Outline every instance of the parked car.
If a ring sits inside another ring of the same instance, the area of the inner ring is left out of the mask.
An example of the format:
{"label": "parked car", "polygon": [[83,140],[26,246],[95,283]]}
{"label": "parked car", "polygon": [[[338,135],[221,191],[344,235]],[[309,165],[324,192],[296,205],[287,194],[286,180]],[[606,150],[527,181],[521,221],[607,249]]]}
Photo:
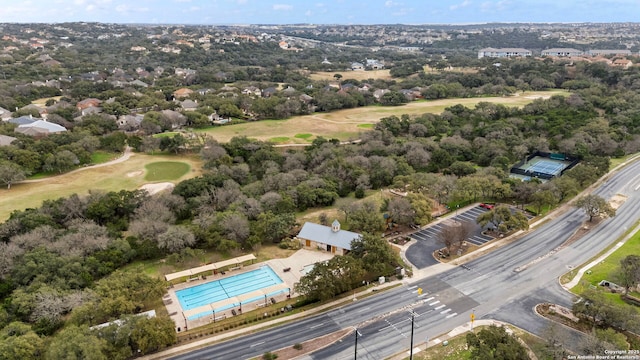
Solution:
{"label": "parked car", "polygon": [[481,203],[479,206],[486,209],[490,210],[494,208],[495,206],[496,205],[492,204]]}

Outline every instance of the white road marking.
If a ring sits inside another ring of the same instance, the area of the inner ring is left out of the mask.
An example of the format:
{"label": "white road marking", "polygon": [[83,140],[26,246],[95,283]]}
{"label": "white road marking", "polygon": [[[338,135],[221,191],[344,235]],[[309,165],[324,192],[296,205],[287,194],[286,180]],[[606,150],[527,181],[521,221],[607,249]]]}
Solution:
{"label": "white road marking", "polygon": [[433,306],[441,302],[438,300],[436,300],[436,301],[429,304],[429,306]]}
{"label": "white road marking", "polygon": [[312,326],[310,326],[310,329],[312,329],[320,327],[324,325],[324,323],[322,323]]}
{"label": "white road marking", "polygon": [[434,308],[434,310],[439,310],[447,306],[443,304],[444,305],[437,306],[439,307]]}
{"label": "white road marking", "polygon": [[251,345],[250,346],[250,347],[254,347],[265,343],[265,341],[260,342],[256,343],[255,343]]}
{"label": "white road marking", "polygon": [[417,287],[417,285],[413,285],[415,286],[408,287],[407,290],[410,290],[418,288]]}
{"label": "white road marking", "polygon": [[426,302],[425,303],[434,299],[434,297],[431,297],[422,301]]}
{"label": "white road marking", "polygon": [[362,312],[366,311],[370,309],[370,307],[366,307],[358,311],[359,313]]}
{"label": "white road marking", "polygon": [[451,318],[457,315],[457,313],[453,313],[451,314],[446,316],[447,319]]}
{"label": "white road marking", "polygon": [[449,308],[447,309],[446,309],[439,314],[445,314],[451,311],[451,309]]}

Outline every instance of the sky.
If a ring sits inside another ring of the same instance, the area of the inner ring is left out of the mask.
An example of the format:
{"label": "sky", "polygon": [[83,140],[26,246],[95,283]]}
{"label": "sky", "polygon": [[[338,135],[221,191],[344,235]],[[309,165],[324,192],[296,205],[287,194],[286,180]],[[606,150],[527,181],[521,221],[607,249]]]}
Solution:
{"label": "sky", "polygon": [[499,22],[640,22],[640,0],[0,0],[0,23],[52,23],[84,21],[88,22],[166,24],[294,24],[299,23],[322,24],[459,24]]}

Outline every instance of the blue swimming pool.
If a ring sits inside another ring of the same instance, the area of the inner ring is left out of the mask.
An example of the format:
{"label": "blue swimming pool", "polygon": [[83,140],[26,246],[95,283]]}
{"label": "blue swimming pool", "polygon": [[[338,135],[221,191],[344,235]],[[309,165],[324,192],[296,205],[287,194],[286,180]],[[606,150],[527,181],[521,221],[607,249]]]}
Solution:
{"label": "blue swimming pool", "polygon": [[[189,310],[230,298],[240,295],[246,294],[264,288],[282,283],[282,279],[268,266],[263,266],[257,269],[218,280],[206,283],[185,289],[176,291],[176,295],[183,310]],[[240,305],[238,304],[229,304],[229,305],[216,309],[216,311],[221,311]],[[210,312],[191,316],[188,319],[194,319],[203,316],[210,315]],[[250,302],[259,300],[264,297],[259,297],[245,301]]]}

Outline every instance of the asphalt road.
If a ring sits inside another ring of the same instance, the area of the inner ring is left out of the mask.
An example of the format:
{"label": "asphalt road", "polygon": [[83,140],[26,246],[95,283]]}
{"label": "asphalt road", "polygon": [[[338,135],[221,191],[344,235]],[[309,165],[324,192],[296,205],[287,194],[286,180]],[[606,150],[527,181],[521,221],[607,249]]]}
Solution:
{"label": "asphalt road", "polygon": [[[459,267],[416,281],[369,298],[363,299],[327,313],[218,344],[180,356],[174,359],[244,359],[321,336],[342,328],[357,327],[362,335],[358,340],[358,359],[382,359],[409,348],[411,327],[410,309],[421,316],[415,316],[414,341],[419,343],[467,323],[472,310],[478,319],[487,318],[502,320],[540,335],[549,327],[549,322],[533,313],[534,305],[545,300],[569,307],[574,300],[573,296],[558,285],[558,277],[568,271],[570,267],[582,264],[616,240],[640,218],[640,161],[612,175],[595,193],[607,198],[620,193],[629,198],[618,210],[616,217],[604,221],[595,229],[578,241],[562,249],[557,248],[588,218],[582,211],[573,208],[543,224],[519,240]],[[352,334],[342,341],[310,355],[306,359],[353,359],[355,338]],[[579,334],[569,333],[565,345],[575,350],[579,348]],[[417,295],[417,287],[423,288],[423,295]]]}

